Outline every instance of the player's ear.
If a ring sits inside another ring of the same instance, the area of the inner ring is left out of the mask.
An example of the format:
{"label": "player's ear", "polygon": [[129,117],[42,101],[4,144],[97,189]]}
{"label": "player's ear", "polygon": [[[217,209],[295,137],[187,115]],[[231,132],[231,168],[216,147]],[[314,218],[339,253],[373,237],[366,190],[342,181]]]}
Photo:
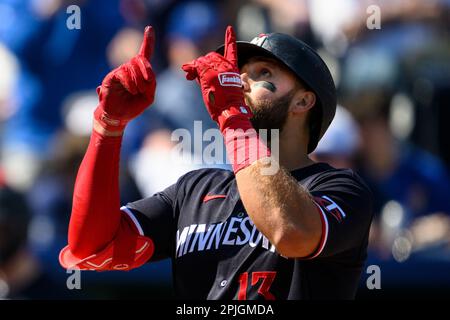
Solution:
{"label": "player's ear", "polygon": [[305,113],[315,105],[316,99],[315,95],[312,91],[298,90],[293,97],[291,101],[290,110],[293,114],[303,114]]}

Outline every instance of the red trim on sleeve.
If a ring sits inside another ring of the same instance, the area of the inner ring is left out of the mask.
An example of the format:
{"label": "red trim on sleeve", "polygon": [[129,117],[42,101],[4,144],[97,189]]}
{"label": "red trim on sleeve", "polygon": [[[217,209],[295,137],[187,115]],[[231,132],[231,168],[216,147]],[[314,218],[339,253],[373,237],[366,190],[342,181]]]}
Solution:
{"label": "red trim on sleeve", "polygon": [[314,252],[308,256],[301,259],[307,259],[307,260],[315,258],[321,254],[326,244],[328,237],[328,233],[329,229],[328,222],[327,218],[323,210],[320,206],[320,205],[315,202],[314,203],[316,206],[318,212],[321,219],[322,224],[321,237],[319,243],[319,244]]}

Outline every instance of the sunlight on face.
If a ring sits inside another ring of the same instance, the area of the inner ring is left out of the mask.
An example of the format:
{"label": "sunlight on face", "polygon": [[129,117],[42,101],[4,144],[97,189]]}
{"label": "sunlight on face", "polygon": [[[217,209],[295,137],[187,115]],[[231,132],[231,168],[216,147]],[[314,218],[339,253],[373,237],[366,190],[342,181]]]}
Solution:
{"label": "sunlight on face", "polygon": [[[256,101],[273,100],[284,96],[295,87],[298,83],[294,74],[282,64],[273,59],[264,57],[253,57],[241,69],[241,77],[244,84],[244,91],[248,101]],[[275,92],[270,91],[263,83],[268,82],[276,88]]]}

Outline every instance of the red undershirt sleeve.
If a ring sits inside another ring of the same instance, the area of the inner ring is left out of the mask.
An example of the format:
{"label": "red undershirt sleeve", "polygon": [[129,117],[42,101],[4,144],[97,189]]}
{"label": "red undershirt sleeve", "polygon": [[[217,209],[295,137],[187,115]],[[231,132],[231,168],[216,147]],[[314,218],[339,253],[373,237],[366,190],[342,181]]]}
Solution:
{"label": "red undershirt sleeve", "polygon": [[119,177],[119,166],[122,137],[105,137],[93,131],[88,148],[79,169],[74,189],[73,204],[68,233],[68,246],[63,249],[60,255],[60,262],[66,269],[76,266],[83,269],[102,270],[125,270],[134,268],[146,262],[151,256],[153,252],[153,241],[142,234],[129,216],[120,210]]}

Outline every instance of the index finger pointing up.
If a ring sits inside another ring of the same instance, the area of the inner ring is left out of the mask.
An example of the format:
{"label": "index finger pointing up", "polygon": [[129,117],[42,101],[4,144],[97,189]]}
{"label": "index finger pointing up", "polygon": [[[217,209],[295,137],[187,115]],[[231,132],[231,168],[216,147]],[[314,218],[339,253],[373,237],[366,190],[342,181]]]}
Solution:
{"label": "index finger pointing up", "polygon": [[150,59],[153,53],[155,41],[155,35],[154,30],[152,26],[148,26],[145,28],[143,40],[139,51],[139,55],[143,56],[148,59]]}
{"label": "index finger pointing up", "polygon": [[234,65],[237,67],[237,49],[236,38],[235,33],[232,27],[233,26],[228,26],[226,30],[225,39],[224,57]]}

